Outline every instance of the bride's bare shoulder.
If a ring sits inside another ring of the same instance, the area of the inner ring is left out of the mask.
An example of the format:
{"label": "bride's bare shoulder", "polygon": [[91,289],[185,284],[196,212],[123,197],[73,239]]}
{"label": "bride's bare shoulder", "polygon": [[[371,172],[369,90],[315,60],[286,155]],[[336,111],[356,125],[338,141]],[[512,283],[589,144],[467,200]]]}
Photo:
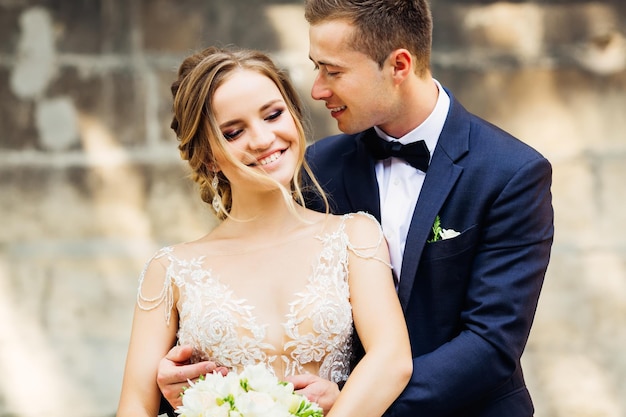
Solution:
{"label": "bride's bare shoulder", "polygon": [[353,213],[350,213],[344,216],[346,234],[347,233],[350,240],[354,245],[358,242],[364,244],[367,242],[378,242],[382,236],[382,229],[377,219],[369,213],[363,212],[357,212]]}
{"label": "bride's bare shoulder", "polygon": [[343,215],[328,214],[328,215],[319,213],[319,221],[323,229],[327,232],[333,232],[341,228],[345,230],[349,234],[364,232],[370,235],[378,235],[379,223],[374,216],[364,212],[351,212],[353,213],[341,214]]}
{"label": "bride's bare shoulder", "polygon": [[201,254],[211,253],[215,249],[220,247],[219,240],[220,242],[220,233],[216,233],[216,229],[196,239],[175,244],[171,246],[171,252],[177,259],[187,259],[199,256]]}

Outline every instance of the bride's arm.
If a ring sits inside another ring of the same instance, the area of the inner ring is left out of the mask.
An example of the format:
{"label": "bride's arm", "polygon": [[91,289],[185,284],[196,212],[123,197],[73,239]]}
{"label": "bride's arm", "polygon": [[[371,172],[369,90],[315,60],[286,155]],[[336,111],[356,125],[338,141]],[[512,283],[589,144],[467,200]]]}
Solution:
{"label": "bride's arm", "polygon": [[[172,285],[168,280],[165,269],[158,259],[152,259],[143,274],[139,289],[138,302],[135,307],[129,346],[127,356],[117,417],[153,417],[158,414],[160,401],[160,392],[156,382],[158,364],[175,342],[178,320],[176,309],[172,307],[175,303]],[[171,317],[165,315],[171,309]]]}
{"label": "bride's arm", "polygon": [[402,310],[394,286],[389,263],[388,249],[379,226],[372,218],[356,215],[346,223],[346,228],[352,248],[349,257],[349,286],[355,327],[366,353],[353,370],[335,403],[326,417],[341,416],[377,417],[382,415],[389,406],[400,394],[408,382],[412,372],[412,359],[407,329]]}

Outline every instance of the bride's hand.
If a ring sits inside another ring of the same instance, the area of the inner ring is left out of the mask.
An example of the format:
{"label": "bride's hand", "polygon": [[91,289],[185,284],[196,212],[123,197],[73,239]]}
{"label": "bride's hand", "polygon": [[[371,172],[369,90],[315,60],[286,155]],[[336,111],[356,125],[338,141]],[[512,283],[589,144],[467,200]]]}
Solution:
{"label": "bride's hand", "polygon": [[339,389],[336,383],[322,378],[318,376],[309,374],[304,374],[285,377],[286,381],[291,382],[294,386],[295,391],[299,394],[304,395],[308,400],[316,402],[323,410],[325,415],[330,410],[339,395]]}
{"label": "bride's hand", "polygon": [[159,363],[157,374],[157,383],[161,392],[167,401],[175,408],[181,405],[181,394],[184,388],[188,386],[188,380],[194,381],[201,375],[211,373],[216,370],[225,375],[229,370],[211,361],[206,361],[190,364],[189,362],[194,351],[191,346],[183,346],[174,346]]}

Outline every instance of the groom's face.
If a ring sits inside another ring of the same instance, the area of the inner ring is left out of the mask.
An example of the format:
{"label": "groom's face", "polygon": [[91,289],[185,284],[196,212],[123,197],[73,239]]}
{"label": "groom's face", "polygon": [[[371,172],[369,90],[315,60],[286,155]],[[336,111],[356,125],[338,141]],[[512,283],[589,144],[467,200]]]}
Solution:
{"label": "groom's face", "polygon": [[392,114],[392,99],[395,95],[389,62],[381,68],[373,59],[361,52],[353,49],[350,41],[354,29],[350,22],[343,20],[332,20],[310,26],[310,45],[309,56],[318,71],[310,93],[315,100],[324,100],[332,118],[337,120],[339,130],[348,133],[356,133],[377,125],[383,125],[389,121]]}

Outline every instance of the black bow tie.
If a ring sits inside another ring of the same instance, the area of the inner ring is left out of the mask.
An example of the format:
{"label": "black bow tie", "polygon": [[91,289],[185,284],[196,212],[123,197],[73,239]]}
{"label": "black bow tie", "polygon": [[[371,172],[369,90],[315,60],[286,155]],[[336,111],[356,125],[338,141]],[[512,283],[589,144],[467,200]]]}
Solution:
{"label": "black bow tie", "polygon": [[405,145],[398,142],[391,142],[381,138],[373,131],[363,135],[362,140],[374,158],[379,159],[386,159],[392,156],[403,159],[416,169],[426,172],[428,168],[430,157],[429,151],[424,141],[422,140]]}

